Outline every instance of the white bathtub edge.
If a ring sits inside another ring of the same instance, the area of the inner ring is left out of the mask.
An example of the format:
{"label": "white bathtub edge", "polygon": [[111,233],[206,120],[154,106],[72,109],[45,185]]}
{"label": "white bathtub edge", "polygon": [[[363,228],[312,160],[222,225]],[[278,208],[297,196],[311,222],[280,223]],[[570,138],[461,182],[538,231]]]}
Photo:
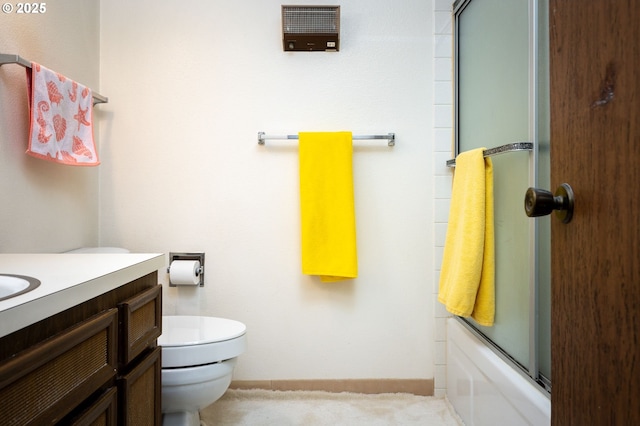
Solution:
{"label": "white bathtub edge", "polygon": [[551,403],[548,395],[540,388],[526,379],[510,365],[505,362],[455,318],[448,318],[447,323],[447,377],[447,392],[452,404],[467,426],[489,424],[494,420],[487,417],[487,413],[500,413],[510,419],[501,418],[511,424],[549,425],[551,416]]}

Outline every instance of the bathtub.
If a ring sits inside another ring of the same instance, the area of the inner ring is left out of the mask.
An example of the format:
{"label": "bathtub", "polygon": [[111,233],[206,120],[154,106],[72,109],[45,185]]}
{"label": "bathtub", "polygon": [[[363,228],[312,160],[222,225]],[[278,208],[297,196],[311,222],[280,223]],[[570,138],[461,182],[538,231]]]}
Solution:
{"label": "bathtub", "polygon": [[447,397],[464,422],[466,426],[499,425],[549,425],[551,416],[551,404],[549,396],[545,391],[525,378],[471,332],[456,318],[448,318],[447,323]]}

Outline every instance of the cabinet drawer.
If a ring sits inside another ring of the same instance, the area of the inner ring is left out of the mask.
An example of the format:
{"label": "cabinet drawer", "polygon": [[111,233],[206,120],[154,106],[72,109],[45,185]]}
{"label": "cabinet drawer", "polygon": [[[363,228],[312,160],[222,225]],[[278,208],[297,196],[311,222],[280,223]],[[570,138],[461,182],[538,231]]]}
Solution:
{"label": "cabinet drawer", "polygon": [[125,365],[132,361],[135,357],[142,353],[149,345],[159,337],[162,331],[161,326],[161,293],[162,286],[158,285],[118,304],[120,320],[120,364]]}
{"label": "cabinet drawer", "polygon": [[162,423],[161,412],[161,348],[157,347],[135,365],[128,374],[118,378],[118,384],[120,419],[119,426],[154,426]]}
{"label": "cabinet drawer", "polygon": [[93,403],[80,414],[72,419],[62,422],[70,426],[118,426],[117,411],[117,387],[111,387],[106,391]]}
{"label": "cabinet drawer", "polygon": [[111,309],[86,320],[56,336],[20,353],[16,357],[0,365],[0,399],[2,406],[0,413],[0,425],[52,424],[58,421],[84,400],[115,376],[117,365],[117,309]]}

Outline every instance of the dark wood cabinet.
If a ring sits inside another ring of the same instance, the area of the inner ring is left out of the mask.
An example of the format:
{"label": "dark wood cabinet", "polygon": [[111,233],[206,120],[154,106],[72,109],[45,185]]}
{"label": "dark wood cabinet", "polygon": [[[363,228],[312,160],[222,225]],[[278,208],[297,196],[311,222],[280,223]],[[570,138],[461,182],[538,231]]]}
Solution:
{"label": "dark wood cabinet", "polygon": [[119,358],[120,365],[127,365],[148,348],[150,342],[155,342],[161,333],[161,286],[159,285],[142,292],[118,304],[120,325],[119,332],[120,341],[119,348],[120,349]]}
{"label": "dark wood cabinet", "polygon": [[156,347],[127,373],[119,377],[118,381],[120,421],[119,426],[149,426],[161,424],[161,389],[160,385],[161,365],[161,347]]}
{"label": "dark wood cabinet", "polygon": [[156,342],[161,333],[161,286],[158,285],[118,304],[120,321],[119,348],[119,374],[117,380],[119,397],[120,426],[136,426],[157,425],[161,424],[161,348],[157,347]]}
{"label": "dark wood cabinet", "polygon": [[55,424],[92,425],[147,425],[161,424],[161,351],[157,344],[157,338],[161,333],[161,286],[157,284],[157,272],[154,272],[39,322],[0,338],[0,425]]}

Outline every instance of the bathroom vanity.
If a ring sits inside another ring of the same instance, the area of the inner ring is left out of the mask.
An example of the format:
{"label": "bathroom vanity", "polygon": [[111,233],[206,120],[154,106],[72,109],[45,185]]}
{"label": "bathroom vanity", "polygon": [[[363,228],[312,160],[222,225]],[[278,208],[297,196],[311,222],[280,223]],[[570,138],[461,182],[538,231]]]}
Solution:
{"label": "bathroom vanity", "polygon": [[157,345],[157,338],[161,333],[161,287],[158,283],[157,271],[164,266],[164,256],[160,254],[0,254],[0,273],[34,277],[42,282],[40,286],[31,291],[0,302],[0,425],[52,424],[95,425],[152,425],[161,423],[160,349]]}

